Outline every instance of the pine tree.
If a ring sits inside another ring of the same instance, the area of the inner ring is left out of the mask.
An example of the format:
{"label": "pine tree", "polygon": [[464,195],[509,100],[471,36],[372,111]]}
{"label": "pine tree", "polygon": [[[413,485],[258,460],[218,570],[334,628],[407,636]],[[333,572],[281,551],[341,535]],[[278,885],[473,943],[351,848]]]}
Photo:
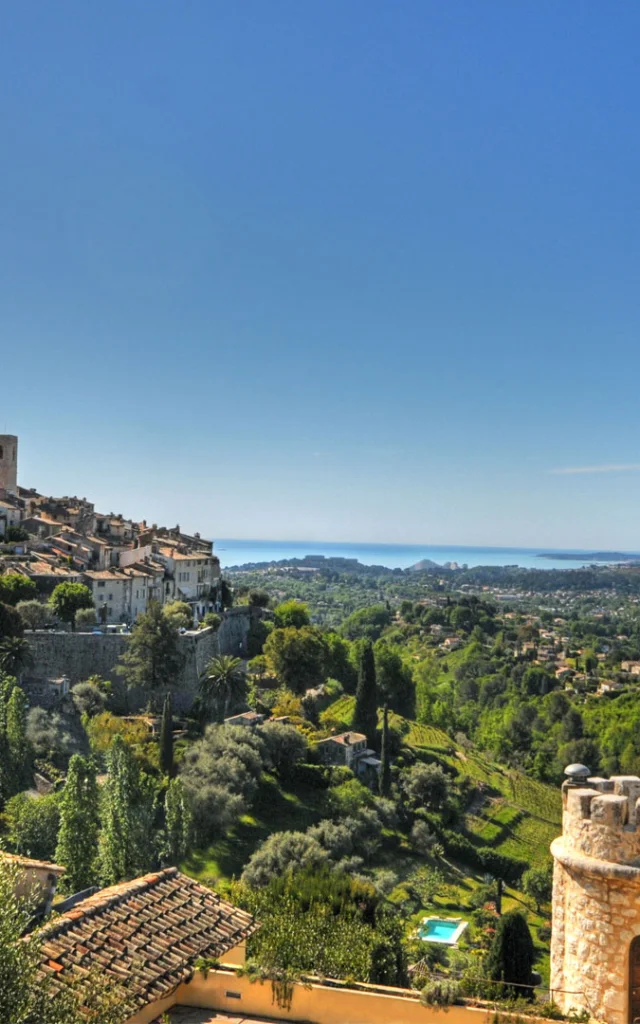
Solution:
{"label": "pine tree", "polygon": [[117,735],[114,739],[108,757],[108,773],[102,796],[100,848],[100,872],[103,883],[109,885],[144,874],[154,865],[154,846],[155,788],[152,779],[141,772],[129,746]]}
{"label": "pine tree", "polygon": [[147,612],[139,616],[135,624],[126,649],[120,660],[118,671],[129,688],[137,687],[147,691],[150,711],[158,709],[166,691],[177,685],[183,659],[179,649],[178,630],[164,614],[160,603],[150,602]]}
{"label": "pine tree", "polygon": [[64,887],[70,892],[75,893],[96,884],[98,868],[99,796],[95,765],[90,759],[74,754],[69,763],[66,783],[60,801],[60,827],[56,852],[56,861],[64,866],[66,870],[63,879]]}
{"label": "pine tree", "polygon": [[173,707],[171,694],[167,694],[164,701],[158,741],[159,749],[159,763],[162,772],[172,778],[174,768],[173,745]]}
{"label": "pine tree", "polygon": [[176,865],[185,857],[189,849],[192,829],[192,814],[185,789],[180,779],[174,779],[169,784],[165,798],[165,827],[162,854],[163,862],[169,865]]}
{"label": "pine tree", "polygon": [[391,789],[391,767],[389,753],[389,738],[388,715],[388,708],[385,703],[383,714],[382,742],[381,747],[381,764],[379,785],[380,793],[383,797],[389,797]]}
{"label": "pine tree", "polygon": [[364,734],[371,745],[375,744],[377,725],[377,694],[375,665],[373,648],[370,640],[364,640],[361,647],[358,671],[358,680],[354,712],[352,722],[352,728]]}

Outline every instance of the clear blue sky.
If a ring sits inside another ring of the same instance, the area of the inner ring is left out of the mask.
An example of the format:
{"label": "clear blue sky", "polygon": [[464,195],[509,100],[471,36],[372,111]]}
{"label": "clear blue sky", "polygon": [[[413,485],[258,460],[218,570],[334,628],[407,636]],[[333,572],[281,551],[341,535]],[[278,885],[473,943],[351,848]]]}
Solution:
{"label": "clear blue sky", "polygon": [[0,428],[21,436],[21,482],[49,492],[87,494],[106,509],[231,537],[639,548],[640,458],[638,387],[640,367],[638,54],[640,4],[511,0],[111,0],[107,3],[23,0],[0,9],[0,191]]}

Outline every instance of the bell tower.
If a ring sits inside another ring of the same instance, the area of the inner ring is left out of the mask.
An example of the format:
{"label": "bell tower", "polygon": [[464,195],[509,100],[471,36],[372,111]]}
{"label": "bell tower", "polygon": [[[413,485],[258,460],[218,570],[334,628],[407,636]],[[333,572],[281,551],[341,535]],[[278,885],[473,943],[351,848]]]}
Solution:
{"label": "bell tower", "polygon": [[0,434],[0,491],[5,491],[11,493],[17,493],[18,437],[14,435],[4,435]]}

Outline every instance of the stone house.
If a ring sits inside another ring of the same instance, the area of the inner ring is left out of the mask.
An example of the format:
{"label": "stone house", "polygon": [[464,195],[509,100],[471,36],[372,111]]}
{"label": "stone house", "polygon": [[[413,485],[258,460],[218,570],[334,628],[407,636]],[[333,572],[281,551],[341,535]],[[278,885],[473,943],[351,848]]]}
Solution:
{"label": "stone house", "polygon": [[241,726],[253,728],[263,723],[265,716],[252,710],[234,715],[227,718],[223,721],[226,725]]}
{"label": "stone house", "polygon": [[0,497],[0,538],[4,537],[7,531],[10,527],[19,526],[21,518],[21,510],[16,500],[7,495],[4,499]]}
{"label": "stone house", "polygon": [[381,763],[374,751],[368,748],[366,735],[355,732],[346,732],[318,741],[317,748],[320,756],[326,765],[347,766],[360,778],[368,782],[380,771]]}
{"label": "stone house", "polygon": [[175,584],[175,598],[189,603],[192,607],[195,621],[199,621],[210,611],[215,611],[215,599],[214,595],[220,579],[220,566],[219,559],[213,555],[211,542],[200,542],[208,545],[209,551],[188,548],[183,544],[159,544],[155,555],[165,566]]}
{"label": "stone house", "polygon": [[87,570],[83,575],[83,582],[91,590],[97,615],[99,621],[103,621],[103,608],[105,622],[118,623],[131,621],[131,599],[132,581],[130,576],[121,569],[112,568],[108,569]]}
{"label": "stone house", "polygon": [[57,678],[39,678],[30,676],[21,678],[20,685],[31,707],[41,707],[49,710],[59,705],[70,692],[70,679],[65,675]]}
{"label": "stone house", "polygon": [[2,851],[0,857],[3,861],[10,863],[19,869],[18,882],[15,891],[18,896],[35,895],[39,903],[39,911],[43,916],[49,913],[57,888],[59,881],[65,870],[63,866],[47,862],[27,858]]}

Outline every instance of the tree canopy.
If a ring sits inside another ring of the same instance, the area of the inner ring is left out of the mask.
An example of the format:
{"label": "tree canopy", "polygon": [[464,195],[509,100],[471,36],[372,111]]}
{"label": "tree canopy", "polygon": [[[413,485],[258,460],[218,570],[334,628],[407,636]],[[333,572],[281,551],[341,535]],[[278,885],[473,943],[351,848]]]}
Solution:
{"label": "tree canopy", "polygon": [[158,710],[167,690],[177,685],[183,661],[179,648],[178,631],[168,617],[164,615],[161,605],[157,602],[150,602],[147,611],[138,617],[117,670],[129,688],[140,687],[147,695],[150,708]]}
{"label": "tree canopy", "polygon": [[321,684],[325,678],[327,658],[327,645],[324,637],[318,629],[308,626],[290,627],[273,629],[264,645],[264,652],[269,669],[281,682],[287,688],[298,694]]}
{"label": "tree canopy", "polygon": [[90,589],[81,583],[63,582],[56,586],[50,598],[50,605],[55,615],[61,620],[68,623],[74,630],[76,613],[81,609],[94,607],[93,597]]}

